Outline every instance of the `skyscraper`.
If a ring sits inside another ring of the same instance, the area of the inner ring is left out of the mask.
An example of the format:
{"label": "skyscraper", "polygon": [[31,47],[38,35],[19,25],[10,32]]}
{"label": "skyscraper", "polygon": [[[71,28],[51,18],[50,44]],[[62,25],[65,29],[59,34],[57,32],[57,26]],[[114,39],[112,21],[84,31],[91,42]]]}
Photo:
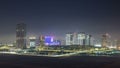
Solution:
{"label": "skyscraper", "polygon": [[89,45],[90,47],[91,43],[92,39],[91,40],[91,35],[87,34],[86,36],[85,45]]}
{"label": "skyscraper", "polygon": [[26,47],[26,24],[22,23],[18,24],[17,23],[16,30],[16,47],[18,48],[25,49]]}
{"label": "skyscraper", "polygon": [[73,45],[73,34],[71,33],[67,33],[66,36],[66,45]]}
{"label": "skyscraper", "polygon": [[103,34],[102,37],[102,47],[106,47],[110,45],[109,42],[110,35],[106,33],[107,34]]}
{"label": "skyscraper", "polygon": [[66,45],[83,45],[81,46],[89,45],[89,46],[93,45],[93,41],[92,43],[93,40],[91,35],[87,34],[84,33],[86,32],[81,32],[77,33],[67,33],[66,36]]}
{"label": "skyscraper", "polygon": [[78,45],[85,45],[85,33],[83,32],[81,32],[77,34]]}
{"label": "skyscraper", "polygon": [[77,33],[73,33],[73,44],[76,45],[77,45],[78,40],[77,39]]}
{"label": "skyscraper", "polygon": [[39,37],[40,45],[43,46],[45,45],[44,40],[45,42],[45,37],[42,35]]}

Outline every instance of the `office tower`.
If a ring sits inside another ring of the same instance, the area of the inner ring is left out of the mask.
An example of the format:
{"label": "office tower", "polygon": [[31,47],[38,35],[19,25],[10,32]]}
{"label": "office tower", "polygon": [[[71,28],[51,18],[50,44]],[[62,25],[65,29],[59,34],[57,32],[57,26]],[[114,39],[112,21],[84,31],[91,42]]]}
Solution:
{"label": "office tower", "polygon": [[17,23],[16,30],[16,47],[18,48],[25,49],[26,47],[26,24],[22,23],[18,24]]}
{"label": "office tower", "polygon": [[93,38],[91,34],[90,41],[90,46],[94,46],[95,45],[95,41],[94,36]]}
{"label": "office tower", "polygon": [[77,37],[77,33],[73,33],[73,44],[75,45],[79,44],[76,42],[78,42]]}
{"label": "office tower", "polygon": [[41,47],[42,46],[44,46],[45,45],[44,40],[45,42],[45,38],[42,34],[39,39]]}
{"label": "office tower", "polygon": [[82,45],[82,38],[80,37],[82,37],[80,32],[79,34],[78,32],[77,39],[78,41],[78,45]]}
{"label": "office tower", "polygon": [[45,45],[51,45],[51,43],[52,43],[54,39],[53,36],[45,36],[45,42],[44,40]]}
{"label": "office tower", "polygon": [[102,47],[101,42],[101,41],[97,39],[95,40],[94,41],[94,47]]}
{"label": "office tower", "polygon": [[120,50],[120,40],[116,40],[115,43],[116,49]]}
{"label": "office tower", "polygon": [[29,37],[30,44],[30,48],[32,48],[36,46],[36,37]]}
{"label": "office tower", "polygon": [[85,45],[85,33],[83,32],[81,32],[77,34],[78,45]]}
{"label": "office tower", "polygon": [[107,36],[106,35],[102,35],[102,47],[106,47],[107,45]]}
{"label": "office tower", "polygon": [[61,41],[61,45],[66,45],[66,41],[64,40],[59,40]]}
{"label": "office tower", "polygon": [[66,45],[73,45],[73,34],[71,33],[67,33],[65,38],[66,40]]}
{"label": "office tower", "polygon": [[103,34],[102,37],[102,45],[101,43],[102,47],[106,47],[109,46],[109,34],[105,33],[107,34]]}
{"label": "office tower", "polygon": [[92,40],[91,36],[92,38],[92,36],[88,34],[87,33],[85,40],[85,45],[89,45],[90,47]]}
{"label": "office tower", "polygon": [[93,45],[93,39],[91,35],[87,34],[84,33],[86,32],[81,32],[77,33],[67,33],[66,36],[66,45],[83,45],[81,46],[89,45],[89,46]]}
{"label": "office tower", "polygon": [[54,38],[56,37],[52,36],[45,36],[45,39],[44,44],[48,46],[56,46],[61,45],[61,41]]}

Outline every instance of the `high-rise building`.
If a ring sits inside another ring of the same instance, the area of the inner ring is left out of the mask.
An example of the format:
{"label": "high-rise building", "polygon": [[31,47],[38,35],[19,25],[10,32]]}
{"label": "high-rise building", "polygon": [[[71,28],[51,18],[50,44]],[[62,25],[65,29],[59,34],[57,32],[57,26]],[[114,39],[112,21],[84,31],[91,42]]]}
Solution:
{"label": "high-rise building", "polygon": [[43,46],[45,45],[44,40],[45,42],[45,37],[42,35],[39,37],[40,45]]}
{"label": "high-rise building", "polygon": [[66,36],[65,40],[66,38],[66,45],[73,45],[73,34],[71,33],[67,33]]}
{"label": "high-rise building", "polygon": [[102,47],[106,47],[110,45],[109,42],[109,36],[110,38],[109,34],[105,33],[107,34],[103,34],[102,37],[102,45],[101,43]]}
{"label": "high-rise building", "polygon": [[93,46],[95,45],[95,39],[94,36],[93,38],[91,34],[90,41],[90,45]]}
{"label": "high-rise building", "polygon": [[85,41],[85,45],[89,45],[89,47],[92,43],[92,37],[91,39],[92,36],[88,34],[87,33]]}
{"label": "high-rise building", "polygon": [[73,43],[71,44],[77,45],[78,43],[77,37],[77,33],[73,33]]}
{"label": "high-rise building", "polygon": [[30,44],[30,48],[32,48],[36,46],[36,37],[29,37]]}
{"label": "high-rise building", "polygon": [[45,42],[44,40],[45,45],[51,45],[54,40],[54,37],[52,36],[45,36]]}
{"label": "high-rise building", "polygon": [[120,40],[117,40],[115,41],[116,45],[115,45],[118,50],[120,50]]}
{"label": "high-rise building", "polygon": [[93,45],[92,40],[93,40],[91,35],[87,34],[84,33],[86,32],[81,32],[79,33],[67,33],[66,36],[66,45],[89,45],[89,46]]}
{"label": "high-rise building", "polygon": [[85,45],[85,37],[86,39],[85,35],[86,36],[84,32],[81,32],[77,34],[78,45]]}
{"label": "high-rise building", "polygon": [[16,47],[18,48],[25,49],[26,47],[26,24],[22,23],[18,24],[17,23],[16,32]]}
{"label": "high-rise building", "polygon": [[66,45],[66,41],[64,40],[59,40],[61,41],[61,45]]}

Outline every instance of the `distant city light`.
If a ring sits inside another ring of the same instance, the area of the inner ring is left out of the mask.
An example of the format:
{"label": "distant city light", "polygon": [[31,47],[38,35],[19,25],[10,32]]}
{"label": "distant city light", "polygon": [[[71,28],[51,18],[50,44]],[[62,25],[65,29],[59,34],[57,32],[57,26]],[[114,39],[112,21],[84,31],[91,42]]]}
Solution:
{"label": "distant city light", "polygon": [[36,37],[29,37],[29,39],[36,39]]}
{"label": "distant city light", "polygon": [[102,45],[100,44],[96,44],[93,46],[98,47],[102,47]]}
{"label": "distant city light", "polygon": [[108,48],[118,48],[115,46],[108,46]]}

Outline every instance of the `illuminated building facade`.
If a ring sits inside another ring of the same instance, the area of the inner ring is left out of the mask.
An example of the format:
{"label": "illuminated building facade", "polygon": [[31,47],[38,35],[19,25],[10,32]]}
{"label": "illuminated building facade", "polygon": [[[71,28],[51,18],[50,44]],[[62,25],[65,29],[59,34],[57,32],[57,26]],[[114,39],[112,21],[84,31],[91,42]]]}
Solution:
{"label": "illuminated building facade", "polygon": [[92,37],[91,39],[92,36],[88,34],[87,33],[85,41],[85,45],[92,45]]}
{"label": "illuminated building facade", "polygon": [[79,33],[70,33],[66,34],[66,45],[91,45],[92,36],[87,34],[84,33],[86,32],[81,32]]}
{"label": "illuminated building facade", "polygon": [[22,23],[18,24],[17,23],[16,32],[16,47],[18,48],[25,49],[26,47],[26,24]]}
{"label": "illuminated building facade", "polygon": [[44,39],[45,37],[44,44],[49,46],[54,45],[52,46],[56,45],[60,45],[61,43],[59,40],[55,40],[53,36],[45,36]]}
{"label": "illuminated building facade", "polygon": [[116,45],[115,45],[118,50],[120,50],[120,40],[116,40]]}
{"label": "illuminated building facade", "polygon": [[45,42],[44,40],[45,44],[46,45],[50,45],[53,41],[53,36],[45,36]]}
{"label": "illuminated building facade", "polygon": [[93,38],[91,34],[90,39],[90,45],[93,46],[95,45],[95,41],[94,36]]}
{"label": "illuminated building facade", "polygon": [[106,33],[107,34],[102,35],[102,40],[100,41],[102,41],[101,45],[103,46],[101,47],[106,47],[110,45],[109,41],[110,43],[109,37],[110,39],[110,35]]}
{"label": "illuminated building facade", "polygon": [[65,38],[66,40],[66,45],[73,45],[73,34],[71,33],[67,33]]}
{"label": "illuminated building facade", "polygon": [[30,44],[30,48],[37,46],[36,45],[36,37],[29,37]]}
{"label": "illuminated building facade", "polygon": [[78,45],[85,45],[85,40],[86,36],[84,32],[79,33],[77,35]]}
{"label": "illuminated building facade", "polygon": [[45,38],[42,34],[39,38],[40,44],[42,46],[46,45],[44,44]]}
{"label": "illuminated building facade", "polygon": [[102,47],[106,47],[107,45],[107,36],[106,35],[102,35]]}
{"label": "illuminated building facade", "polygon": [[76,45],[77,45],[78,40],[77,39],[77,33],[73,33],[73,44]]}

